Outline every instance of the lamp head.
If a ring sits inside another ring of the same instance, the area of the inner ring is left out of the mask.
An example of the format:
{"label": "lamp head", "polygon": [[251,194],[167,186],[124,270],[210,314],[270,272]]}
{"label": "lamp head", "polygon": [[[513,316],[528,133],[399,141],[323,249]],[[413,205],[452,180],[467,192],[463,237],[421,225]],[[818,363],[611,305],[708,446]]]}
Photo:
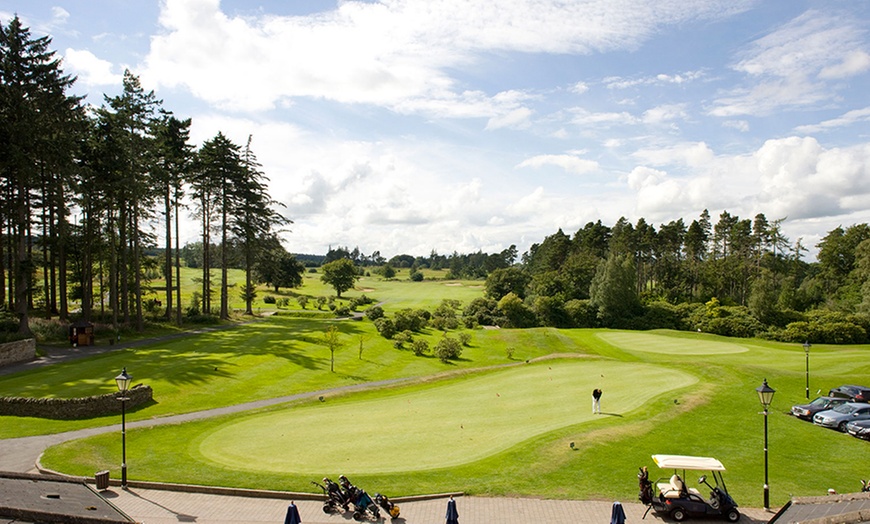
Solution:
{"label": "lamp head", "polygon": [[119,391],[124,392],[128,391],[133,378],[127,372],[125,367],[122,371],[115,379],[116,383]]}
{"label": "lamp head", "polygon": [[769,386],[765,378],[761,387],[756,388],[760,401],[765,410],[769,407],[772,402],[775,390]]}

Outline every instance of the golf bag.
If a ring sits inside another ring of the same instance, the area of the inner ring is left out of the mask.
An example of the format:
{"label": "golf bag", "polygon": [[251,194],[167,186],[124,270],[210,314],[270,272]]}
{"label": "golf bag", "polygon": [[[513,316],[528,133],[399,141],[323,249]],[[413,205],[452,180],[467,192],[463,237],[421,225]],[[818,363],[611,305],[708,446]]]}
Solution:
{"label": "golf bag", "polygon": [[649,506],[652,503],[654,494],[653,493],[652,484],[649,480],[648,473],[646,466],[639,469],[638,477],[639,491],[638,498],[642,504]]}
{"label": "golf bag", "polygon": [[385,496],[379,493],[376,493],[375,498],[375,502],[385,511],[389,514],[392,519],[399,518],[400,510],[399,506],[393,503]]}
{"label": "golf bag", "polygon": [[312,480],[312,484],[320,487],[326,497],[323,504],[323,512],[329,514],[338,513],[340,509],[346,511],[349,509],[348,502],[339,485],[328,478],[323,478],[324,486]]}
{"label": "golf bag", "polygon": [[380,513],[378,507],[366,492],[350,483],[346,476],[340,475],[339,480],[345,499],[354,506],[353,518],[358,521],[364,520],[368,513],[376,520],[380,519]]}
{"label": "golf bag", "polygon": [[862,479],[861,481],[862,485],[862,492],[870,492],[870,480],[866,480],[866,481]]}

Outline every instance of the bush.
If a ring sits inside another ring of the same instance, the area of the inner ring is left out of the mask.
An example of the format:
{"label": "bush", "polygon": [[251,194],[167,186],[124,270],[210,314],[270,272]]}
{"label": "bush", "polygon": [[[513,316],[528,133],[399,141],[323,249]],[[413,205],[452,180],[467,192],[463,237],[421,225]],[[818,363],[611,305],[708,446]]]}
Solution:
{"label": "bush", "polygon": [[374,321],[385,316],[384,309],[380,306],[374,306],[365,311],[365,315],[369,320]]}
{"label": "bush", "polygon": [[462,332],[457,335],[459,343],[463,346],[467,346],[466,347],[470,346],[471,337],[470,333]]}
{"label": "bush", "polygon": [[396,331],[395,325],[393,321],[385,317],[379,318],[374,321],[374,324],[380,335],[387,339],[391,339],[395,335]]}
{"label": "bush", "polygon": [[395,326],[397,331],[409,331],[418,332],[427,326],[427,320],[429,316],[428,312],[421,310],[414,310],[407,308],[397,312],[394,317]]}
{"label": "bush", "polygon": [[457,340],[445,335],[441,339],[436,346],[434,353],[441,361],[445,363],[449,360],[458,358],[461,354],[462,348],[460,344]]}
{"label": "bush", "polygon": [[741,306],[730,306],[722,307],[720,306],[716,308],[714,316],[708,316],[695,327],[705,332],[731,337],[752,338],[765,331],[765,327],[749,312],[748,308]]}
{"label": "bush", "polygon": [[408,331],[405,331],[394,334],[392,338],[395,349],[404,349],[404,344],[412,342],[413,339],[412,332]]}
{"label": "bush", "polygon": [[572,299],[565,303],[564,308],[565,312],[570,320],[572,327],[577,328],[591,328],[597,326],[597,309],[591,305],[589,300]]}
{"label": "bush", "polygon": [[334,312],[337,317],[346,317],[351,315],[351,309],[346,305],[341,304],[335,307]]}
{"label": "bush", "polygon": [[265,295],[263,298],[263,302],[266,304],[276,304],[277,298],[271,295]]}
{"label": "bush", "polygon": [[429,344],[426,340],[419,339],[412,341],[412,350],[415,356],[422,356],[429,353],[430,349]]}
{"label": "bush", "polygon": [[464,326],[470,329],[479,326],[489,326],[502,325],[504,321],[498,310],[498,306],[495,299],[477,298],[470,302],[463,311],[462,318]]}
{"label": "bush", "polygon": [[409,276],[410,280],[415,282],[419,282],[423,281],[424,277],[422,273],[420,272],[411,272]]}

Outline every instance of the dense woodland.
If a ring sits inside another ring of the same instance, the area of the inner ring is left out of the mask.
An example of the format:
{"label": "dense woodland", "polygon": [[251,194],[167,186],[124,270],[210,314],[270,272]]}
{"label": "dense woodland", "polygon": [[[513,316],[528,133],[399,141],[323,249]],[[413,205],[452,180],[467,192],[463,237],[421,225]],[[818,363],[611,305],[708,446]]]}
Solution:
{"label": "dense woodland", "polygon": [[[371,271],[393,279],[396,268],[410,268],[412,280],[422,279],[421,269],[442,270],[445,278],[486,279],[486,296],[461,308],[466,325],[649,328],[691,329],[737,336],[766,336],[783,340],[821,342],[868,342],[870,321],[870,226],[858,224],[831,230],[819,244],[816,262],[802,260],[807,247],[782,235],[783,218],[769,220],[761,213],[749,220],[724,212],[714,219],[706,210],[688,225],[681,218],[656,227],[642,219],[633,224],[624,218],[611,226],[593,221],[571,235],[558,230],[520,255],[514,245],[502,252],[419,256],[364,254],[357,248],[333,247],[324,255],[289,255],[278,240],[287,221],[267,192],[267,182],[250,144],[236,145],[220,132],[197,147],[189,143],[190,120],[177,118],[127,70],[121,94],[105,98],[97,108],[68,93],[76,80],[65,74],[48,37],[34,38],[16,17],[0,29],[0,277],[0,306],[14,315],[17,332],[28,335],[30,315],[48,317],[94,319],[143,329],[143,303],[149,277],[168,282],[160,291],[165,319],[183,323],[183,312],[229,318],[227,269],[244,268],[247,280],[241,291],[250,314],[257,282],[277,288],[300,286],[303,267],[350,259],[361,273]],[[201,269],[201,282],[192,304],[181,304],[180,265]],[[181,212],[196,217],[202,241],[179,247],[178,231]]]}
{"label": "dense woodland", "polygon": [[[249,143],[237,145],[219,132],[196,149],[189,142],[190,119],[177,119],[152,92],[145,92],[136,76],[126,70],[121,95],[105,96],[101,107],[86,106],[82,98],[67,94],[76,80],[64,73],[48,37],[34,38],[16,17],[0,29],[0,217],[0,282],[0,303],[15,314],[19,333],[29,334],[29,315],[35,310],[64,319],[70,316],[70,299],[77,301],[79,314],[86,321],[96,315],[109,316],[113,325],[126,324],[143,329],[143,278],[156,263],[167,283],[164,296],[166,314],[180,323],[179,255],[178,234],[180,212],[191,213],[202,226],[202,283],[198,307],[228,318],[228,248],[212,252],[211,245],[236,246],[248,278],[244,291],[250,313],[254,292],[254,268],[262,253],[280,246],[276,236],[285,222],[267,192],[267,183]],[[155,260],[144,253],[156,242],[156,227],[161,229],[163,260]],[[212,268],[220,270],[219,283],[212,283]],[[190,209],[181,208],[185,196],[194,203]]]}

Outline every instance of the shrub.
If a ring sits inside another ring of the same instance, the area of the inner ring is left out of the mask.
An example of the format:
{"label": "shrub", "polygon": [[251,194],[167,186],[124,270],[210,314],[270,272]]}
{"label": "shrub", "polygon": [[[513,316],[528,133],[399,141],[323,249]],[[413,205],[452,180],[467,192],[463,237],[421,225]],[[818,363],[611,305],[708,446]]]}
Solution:
{"label": "shrub", "polygon": [[351,315],[351,309],[346,305],[341,304],[335,307],[334,312],[337,317],[346,317]]}
{"label": "shrub", "polygon": [[513,360],[513,359],[515,352],[515,348],[512,346],[508,346],[505,350],[506,356],[509,360]]}
{"label": "shrub", "polygon": [[458,358],[461,354],[462,348],[460,344],[457,340],[445,335],[441,339],[436,346],[434,353],[441,361],[445,363],[449,360]]}
{"label": "shrub", "polygon": [[410,280],[415,282],[419,282],[423,281],[424,277],[422,273],[418,272],[414,271],[416,272],[411,272],[409,276]]}
{"label": "shrub", "polygon": [[299,305],[303,310],[307,308],[306,307],[309,301],[308,297],[304,295],[299,295],[296,300]]}
{"label": "shrub", "polygon": [[469,347],[471,339],[472,338],[470,334],[465,332],[462,332],[457,335],[459,343],[463,346]]}
{"label": "shrub", "polygon": [[393,321],[385,317],[374,320],[374,324],[380,335],[387,339],[391,339],[395,335],[396,331],[395,325]]}
{"label": "shrub", "polygon": [[422,356],[429,353],[430,349],[429,344],[426,340],[419,339],[412,341],[412,350],[415,356]]}
{"label": "shrub", "polygon": [[587,300],[573,299],[566,302],[564,306],[565,312],[570,320],[572,327],[579,328],[591,328],[597,326],[597,309]]}
{"label": "shrub", "polygon": [[265,295],[263,298],[263,302],[266,304],[276,304],[277,298],[271,295]]}
{"label": "shrub", "polygon": [[412,342],[413,338],[412,332],[408,331],[403,331],[393,335],[392,339],[396,349],[404,349],[404,344]]}
{"label": "shrub", "polygon": [[406,308],[397,312],[394,317],[395,326],[397,331],[411,331],[418,332],[427,326],[427,320],[428,312]]}
{"label": "shrub", "polygon": [[385,316],[384,309],[380,306],[374,306],[365,311],[365,315],[369,320],[374,321]]}
{"label": "shrub", "polygon": [[479,326],[487,326],[502,325],[503,321],[499,312],[497,303],[494,299],[476,298],[469,303],[465,308],[462,315],[463,324],[470,329]]}

